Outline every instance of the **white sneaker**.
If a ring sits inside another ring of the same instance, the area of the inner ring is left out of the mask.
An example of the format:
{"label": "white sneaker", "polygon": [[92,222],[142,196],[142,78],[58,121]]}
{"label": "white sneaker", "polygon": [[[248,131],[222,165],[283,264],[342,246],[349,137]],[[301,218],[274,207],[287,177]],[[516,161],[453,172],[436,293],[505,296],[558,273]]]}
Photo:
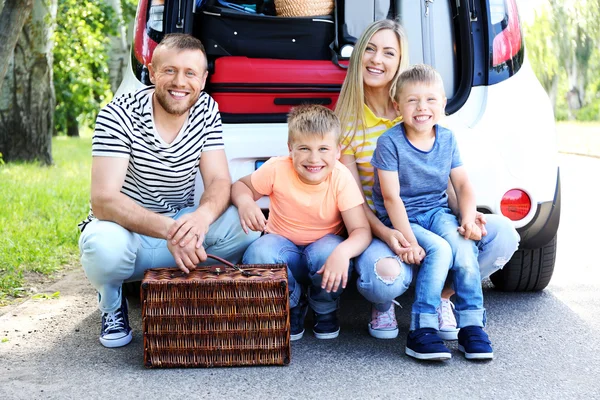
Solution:
{"label": "white sneaker", "polygon": [[446,340],[457,340],[459,331],[454,313],[454,304],[448,299],[442,299],[440,304],[436,310],[438,315],[439,328],[438,335],[441,339]]}
{"label": "white sneaker", "polygon": [[371,321],[369,324],[369,332],[371,336],[380,339],[393,339],[397,337],[398,333],[398,327],[395,315],[394,301],[388,310],[381,312],[377,310],[374,306],[372,306]]}

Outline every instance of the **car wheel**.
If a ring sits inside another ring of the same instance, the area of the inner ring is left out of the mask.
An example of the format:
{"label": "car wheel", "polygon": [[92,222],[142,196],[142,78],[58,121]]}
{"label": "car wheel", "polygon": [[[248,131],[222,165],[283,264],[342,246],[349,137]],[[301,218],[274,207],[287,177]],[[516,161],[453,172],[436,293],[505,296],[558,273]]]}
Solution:
{"label": "car wheel", "polygon": [[555,235],[550,242],[540,248],[532,249],[521,249],[517,250],[509,262],[500,270],[491,275],[490,279],[496,288],[503,291],[519,292],[526,291],[536,291],[543,290],[549,283],[553,274],[555,262],[557,237]]}

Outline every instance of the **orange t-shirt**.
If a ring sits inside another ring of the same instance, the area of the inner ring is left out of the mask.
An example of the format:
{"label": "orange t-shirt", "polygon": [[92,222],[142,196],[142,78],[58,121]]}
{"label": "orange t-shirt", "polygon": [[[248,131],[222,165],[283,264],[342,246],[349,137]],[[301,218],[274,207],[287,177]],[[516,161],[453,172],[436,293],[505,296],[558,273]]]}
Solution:
{"label": "orange t-shirt", "polygon": [[316,186],[303,183],[296,174],[289,156],[271,158],[251,175],[251,182],[256,191],[270,198],[269,216],[267,224],[267,232],[281,235],[297,245],[308,245],[328,234],[340,234],[344,228],[341,212],[360,205],[364,202],[362,194],[350,171],[337,160],[331,173],[326,180]]}

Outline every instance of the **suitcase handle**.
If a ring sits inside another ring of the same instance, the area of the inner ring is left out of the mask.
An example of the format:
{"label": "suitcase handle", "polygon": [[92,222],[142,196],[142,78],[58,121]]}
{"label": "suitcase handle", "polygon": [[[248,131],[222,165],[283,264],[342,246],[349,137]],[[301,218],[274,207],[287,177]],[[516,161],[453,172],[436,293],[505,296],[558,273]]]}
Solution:
{"label": "suitcase handle", "polygon": [[207,257],[215,260],[242,273],[242,275],[249,277],[250,276],[261,276],[261,274],[257,273],[253,273],[243,269],[236,265],[224,259],[214,255],[208,254],[207,253]]}
{"label": "suitcase handle", "polygon": [[274,104],[277,105],[292,106],[296,106],[304,104],[312,104],[325,105],[323,106],[330,105],[333,101],[329,98],[279,98],[275,97],[274,100]]}

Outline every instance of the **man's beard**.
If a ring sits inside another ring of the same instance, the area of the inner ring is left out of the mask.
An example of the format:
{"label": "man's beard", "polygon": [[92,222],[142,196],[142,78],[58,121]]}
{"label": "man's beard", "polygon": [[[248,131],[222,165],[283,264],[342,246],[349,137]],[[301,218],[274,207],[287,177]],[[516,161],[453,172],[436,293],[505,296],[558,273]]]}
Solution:
{"label": "man's beard", "polygon": [[184,114],[190,110],[197,100],[197,98],[189,101],[186,105],[180,104],[176,106],[169,101],[169,97],[168,91],[156,90],[155,92],[156,98],[161,107],[168,113],[176,116],[180,116]]}

